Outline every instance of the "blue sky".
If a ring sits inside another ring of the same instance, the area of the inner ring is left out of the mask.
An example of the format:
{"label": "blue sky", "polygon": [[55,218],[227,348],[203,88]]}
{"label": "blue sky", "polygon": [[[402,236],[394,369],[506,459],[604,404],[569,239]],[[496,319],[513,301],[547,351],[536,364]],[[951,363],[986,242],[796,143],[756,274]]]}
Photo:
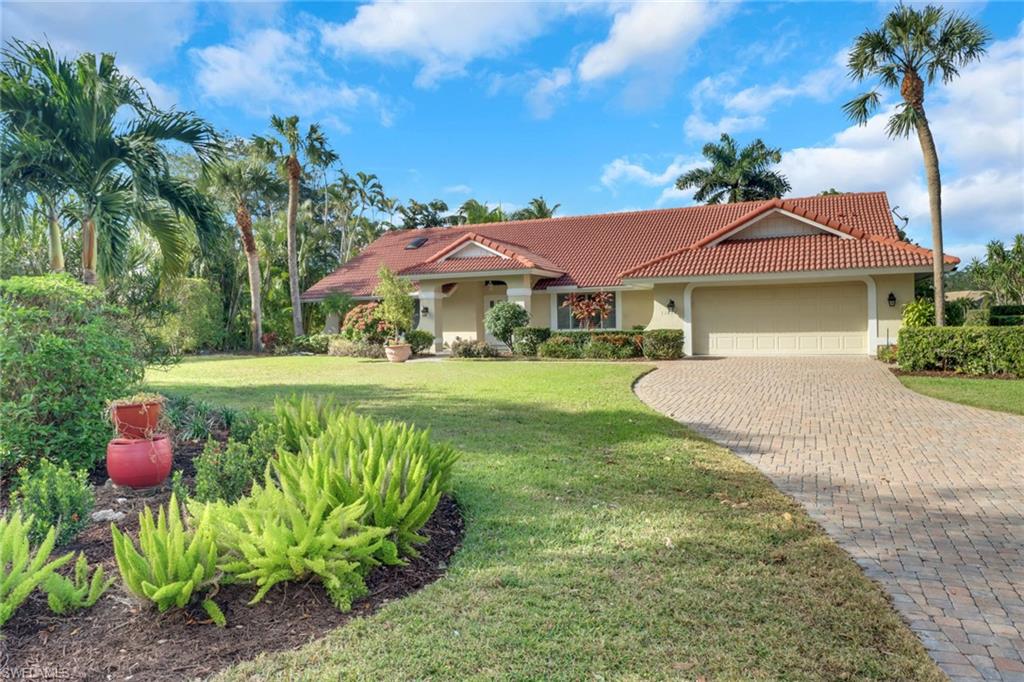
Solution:
{"label": "blue sky", "polygon": [[[842,190],[884,190],[910,221],[911,237],[928,245],[927,201],[916,140],[893,142],[884,137],[884,114],[863,127],[851,127],[839,107],[860,90],[845,78],[844,53],[859,32],[877,25],[891,5],[884,3],[485,3],[365,3],[3,2],[2,37],[49,41],[62,52],[114,51],[122,67],[139,77],[159,104],[194,110],[235,135],[264,133],[271,112],[323,123],[347,170],[378,173],[388,194],[402,200],[444,198],[453,208],[470,196],[513,209],[539,194],[562,205],[561,214],[689,205],[690,195],[673,190],[674,177],[700,163],[700,147],[726,130],[743,142],[758,137],[784,150],[782,167],[799,197],[833,187]],[[952,87],[933,87],[926,101],[943,165],[947,251],[967,258],[978,254],[989,239],[1007,239],[1024,228],[1024,3],[970,3],[949,6],[978,18],[994,34],[989,56]]]}

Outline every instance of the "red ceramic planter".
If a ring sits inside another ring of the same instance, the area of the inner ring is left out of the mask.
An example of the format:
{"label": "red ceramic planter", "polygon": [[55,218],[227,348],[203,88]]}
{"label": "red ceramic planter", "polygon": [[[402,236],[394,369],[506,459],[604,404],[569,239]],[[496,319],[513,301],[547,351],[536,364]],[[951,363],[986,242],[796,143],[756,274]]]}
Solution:
{"label": "red ceramic planter", "polygon": [[147,438],[156,431],[163,405],[159,402],[142,403],[114,406],[112,411],[114,424],[119,434],[125,439],[138,439]]}
{"label": "red ceramic planter", "polygon": [[170,473],[173,457],[170,438],[163,434],[158,434],[150,439],[132,439],[118,438],[110,441],[107,448],[107,470],[112,481],[117,485],[135,488],[145,488],[161,484]]}

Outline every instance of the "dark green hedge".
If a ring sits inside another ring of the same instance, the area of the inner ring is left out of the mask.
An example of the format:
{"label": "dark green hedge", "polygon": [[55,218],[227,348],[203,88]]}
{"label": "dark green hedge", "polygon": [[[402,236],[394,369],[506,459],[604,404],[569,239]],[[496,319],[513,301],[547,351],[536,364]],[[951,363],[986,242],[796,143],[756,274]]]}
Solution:
{"label": "dark green hedge", "polygon": [[683,350],[684,334],[682,330],[672,330],[663,329],[659,330],[648,330],[643,332],[643,353],[645,358],[656,360],[673,360],[683,357]]}
{"label": "dark green hedge", "polygon": [[1024,316],[1024,305],[1010,304],[1012,305],[993,305],[991,308],[991,314],[994,316]]}
{"label": "dark green hedge", "polygon": [[551,336],[551,330],[545,327],[517,327],[513,333],[513,351],[515,355],[532,356],[537,355],[539,346]]}
{"label": "dark green hedge", "polygon": [[992,326],[1003,327],[1021,326],[1024,325],[1024,314],[1002,315],[991,314],[989,322]]}
{"label": "dark green hedge", "polygon": [[1024,327],[923,327],[919,328],[904,328],[899,332],[898,361],[901,369],[909,371],[932,370],[950,371],[973,375],[996,374],[1007,374],[1024,376]]}

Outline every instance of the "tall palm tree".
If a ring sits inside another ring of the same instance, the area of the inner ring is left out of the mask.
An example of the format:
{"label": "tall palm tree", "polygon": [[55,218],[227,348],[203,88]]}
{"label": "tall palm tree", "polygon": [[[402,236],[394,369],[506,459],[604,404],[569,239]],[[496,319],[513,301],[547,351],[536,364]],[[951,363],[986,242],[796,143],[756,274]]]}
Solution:
{"label": "tall palm tree", "polygon": [[722,133],[719,143],[708,143],[703,147],[702,154],[712,165],[708,168],[696,168],[685,173],[676,180],[676,187],[681,190],[693,187],[697,188],[693,200],[709,204],[732,203],[779,198],[792,188],[785,176],[770,168],[781,161],[781,149],[767,147],[761,139],[757,139],[739,151],[736,142],[730,135]]}
{"label": "tall palm tree", "polygon": [[252,206],[268,194],[281,191],[280,182],[267,170],[266,165],[242,156],[231,159],[226,159],[207,169],[206,181],[231,204],[239,236],[246,256],[250,294],[250,317],[253,352],[262,351],[262,283],[258,247],[253,233]]}
{"label": "tall palm tree", "polygon": [[294,115],[284,118],[274,115],[271,119],[271,126],[277,137],[255,137],[254,142],[266,160],[277,164],[288,180],[287,241],[289,286],[292,309],[293,331],[296,337],[304,334],[300,295],[298,263],[297,229],[296,224],[299,200],[300,182],[304,171],[303,162],[313,166],[331,165],[338,158],[329,147],[326,138],[318,124],[311,124],[304,137],[299,130],[299,117]]}
{"label": "tall palm tree", "polygon": [[478,224],[500,222],[508,220],[508,216],[499,205],[491,209],[487,204],[482,203],[475,199],[468,199],[459,207],[456,217],[457,224]]}
{"label": "tall palm tree", "polygon": [[58,57],[50,47],[14,40],[4,49],[0,80],[0,110],[5,131],[3,158],[30,164],[59,191],[73,194],[75,200],[69,207],[82,227],[82,281],[95,285],[98,276],[123,271],[123,261],[133,227],[145,226],[158,242],[168,275],[184,271],[190,252],[189,229],[196,229],[201,243],[211,238],[223,225],[220,215],[191,183],[171,175],[164,142],[178,142],[192,149],[205,167],[220,153],[220,140],[210,125],[190,112],[156,110],[138,81],[118,71],[113,55],[84,53],[72,61]]}
{"label": "tall palm tree", "polygon": [[560,206],[560,203],[550,207],[542,196],[532,198],[527,206],[514,212],[511,217],[512,220],[526,220],[552,218]]}
{"label": "tall palm tree", "polygon": [[32,152],[20,143],[15,132],[6,126],[1,134],[14,136],[0,144],[0,195],[4,196],[0,210],[0,218],[7,231],[20,233],[25,227],[25,215],[34,215],[41,210],[46,215],[49,271],[57,273],[64,272],[63,233],[59,217],[60,209],[67,196],[61,182],[38,165],[33,158],[23,155]]}
{"label": "tall palm tree", "polygon": [[[886,131],[891,138],[904,138],[916,131],[923,154],[929,195],[932,231],[933,267],[936,325],[944,325],[943,246],[941,207],[941,183],[938,154],[924,108],[925,86],[933,84],[937,78],[947,84],[959,76],[959,69],[983,56],[990,34],[973,19],[930,4],[920,10],[900,4],[884,19],[881,29],[865,31],[857,38],[848,58],[849,76],[858,82],[875,77],[880,87],[899,89],[902,100],[889,120]],[[876,88],[846,103],[843,108],[850,118],[863,126],[880,105],[881,97]]]}

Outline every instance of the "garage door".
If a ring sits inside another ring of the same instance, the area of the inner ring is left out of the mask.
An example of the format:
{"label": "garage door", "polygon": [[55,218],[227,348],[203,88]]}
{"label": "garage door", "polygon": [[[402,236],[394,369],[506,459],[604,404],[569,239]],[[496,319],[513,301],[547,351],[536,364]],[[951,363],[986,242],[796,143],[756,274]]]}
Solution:
{"label": "garage door", "polygon": [[832,284],[783,286],[695,288],[692,295],[693,325],[693,348],[696,355],[765,355],[863,354],[867,352],[867,296],[865,283],[838,283]]}

